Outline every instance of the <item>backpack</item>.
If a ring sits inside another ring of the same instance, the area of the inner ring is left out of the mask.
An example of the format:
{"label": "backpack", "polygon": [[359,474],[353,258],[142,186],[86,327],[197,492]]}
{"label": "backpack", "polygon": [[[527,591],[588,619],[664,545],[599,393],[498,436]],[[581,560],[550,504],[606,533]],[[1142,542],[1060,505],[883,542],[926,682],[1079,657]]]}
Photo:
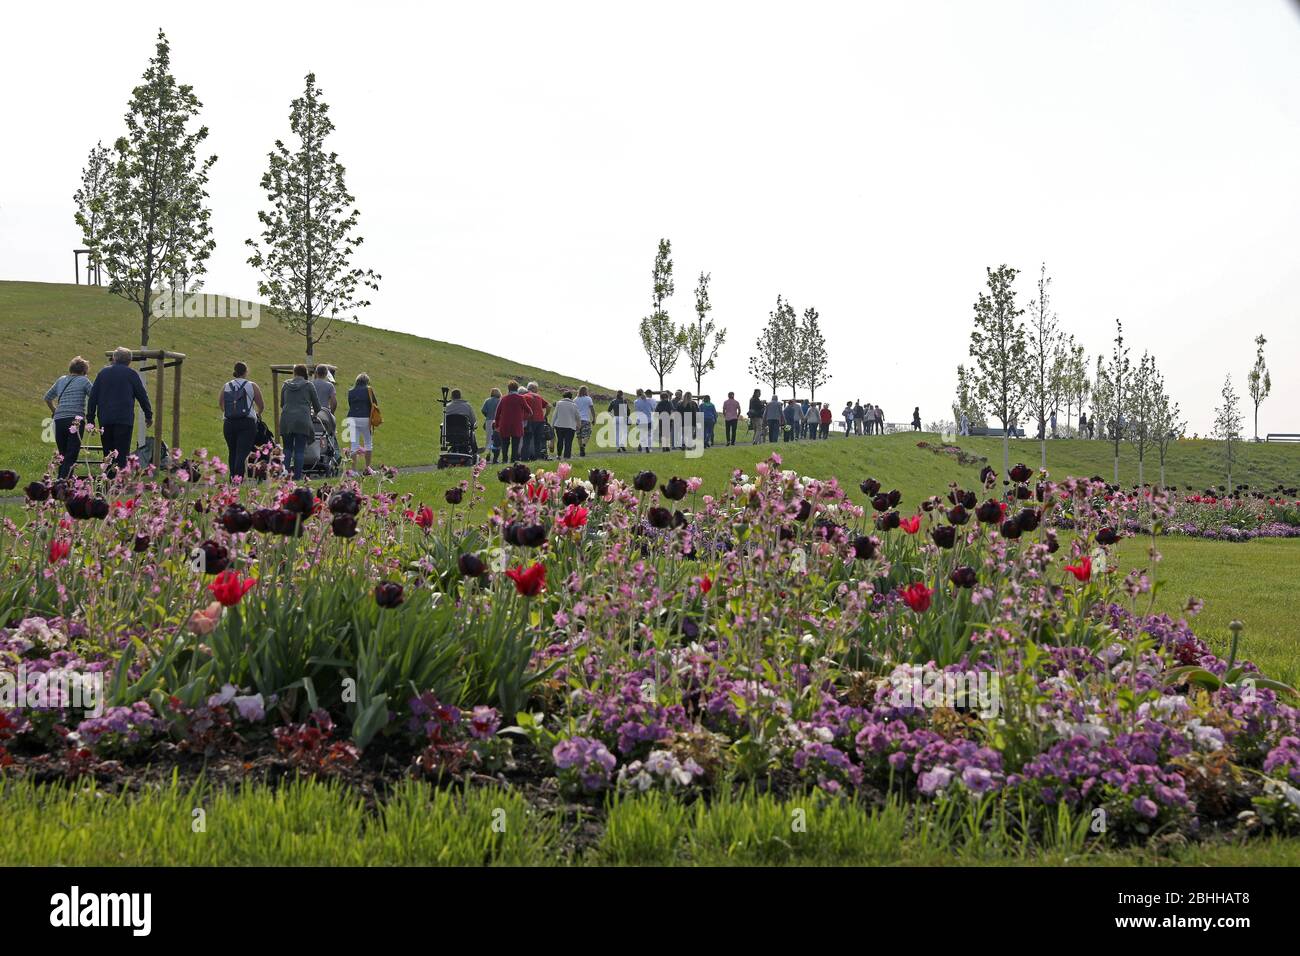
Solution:
{"label": "backpack", "polygon": [[247,383],[238,384],[234,379],[227,383],[223,394],[224,416],[226,420],[250,417],[250,404]]}

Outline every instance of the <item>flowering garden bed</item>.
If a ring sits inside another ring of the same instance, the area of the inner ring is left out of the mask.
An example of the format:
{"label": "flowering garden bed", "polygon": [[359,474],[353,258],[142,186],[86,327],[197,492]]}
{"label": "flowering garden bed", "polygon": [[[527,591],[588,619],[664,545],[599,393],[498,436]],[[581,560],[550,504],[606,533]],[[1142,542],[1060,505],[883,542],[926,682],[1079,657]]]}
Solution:
{"label": "flowering garden bed", "polygon": [[[1300,718],[1294,692],[1232,653],[1218,658],[1186,622],[1151,613],[1151,566],[1120,570],[1110,551],[1126,522],[1125,502],[1094,480],[1031,481],[1027,468],[914,503],[866,478],[854,489],[784,470],[775,454],[715,496],[701,494],[698,480],[642,473],[626,484],[601,471],[502,469],[506,500],[482,525],[468,516],[483,490],[481,467],[438,510],[350,480],[314,490],[273,482],[239,490],[223,484],[221,463],[201,457],[160,482],[149,475],[106,484],[31,482],[27,514],[6,528],[0,589],[0,669],[12,675],[10,705],[0,697],[0,772],[37,781],[91,776],[115,785],[203,773],[208,780],[335,778],[376,799],[409,777],[444,786],[508,786],[538,805],[601,808],[611,796],[647,794],[684,804],[754,791],[878,808],[901,805],[951,814],[1034,843],[1072,827],[1100,846],[1295,829],[1300,820]],[[104,710],[48,692],[70,673],[85,687],[102,680]],[[1160,497],[1145,504],[1164,520],[1173,506]]]}

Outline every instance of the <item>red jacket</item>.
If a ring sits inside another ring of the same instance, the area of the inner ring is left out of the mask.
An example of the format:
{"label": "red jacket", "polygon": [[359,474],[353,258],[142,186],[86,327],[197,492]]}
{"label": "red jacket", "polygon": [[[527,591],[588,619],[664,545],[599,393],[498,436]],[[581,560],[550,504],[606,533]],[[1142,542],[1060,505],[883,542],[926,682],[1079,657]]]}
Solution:
{"label": "red jacket", "polygon": [[537,422],[544,422],[546,419],[546,410],[550,405],[540,394],[532,392],[527,392],[523,394],[531,413],[531,420]]}
{"label": "red jacket", "polygon": [[509,391],[498,403],[494,420],[499,435],[504,438],[522,438],[524,431],[524,425],[531,413],[527,402],[522,393]]}
{"label": "red jacket", "polygon": [[820,412],[820,419],[822,424],[828,424],[832,422],[833,418],[833,414],[828,406],[823,406]]}

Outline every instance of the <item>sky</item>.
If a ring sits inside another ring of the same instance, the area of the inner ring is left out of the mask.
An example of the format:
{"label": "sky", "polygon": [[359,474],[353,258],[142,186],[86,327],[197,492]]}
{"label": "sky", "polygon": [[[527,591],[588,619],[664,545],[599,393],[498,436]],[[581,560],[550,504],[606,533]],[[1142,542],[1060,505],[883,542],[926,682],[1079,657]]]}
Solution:
{"label": "sky", "polygon": [[[1193,432],[1208,432],[1225,375],[1231,373],[1251,430],[1246,384],[1258,334],[1265,334],[1274,390],[1260,410],[1260,432],[1300,430],[1300,14],[1288,0],[1127,2],[538,3],[150,3],[9,5],[5,56],[0,58],[0,279],[69,282],[79,237],[71,200],[89,147],[120,135],[127,100],[164,28],[178,79],[194,86],[217,161],[209,183],[215,240],[205,289],[251,299],[257,292],[243,240],[258,233],[259,183],[273,141],[288,134],[288,105],[314,70],[337,128],[332,138],[361,211],[358,262],[384,276],[362,323],[443,339],[624,389],[657,384],[638,341],[637,321],[650,310],[651,267],[660,237],[672,239],[677,292],[666,305],[676,322],[693,320],[695,277],[710,272],[714,319],[728,331],[717,369],[705,378],[705,392],[749,394],[748,357],[778,295],[819,311],[829,345],[831,382],[817,394],[840,408],[848,398],[881,404],[889,421],[947,419],[986,266],[1013,264],[1023,305],[1046,262],[1059,322],[1096,356],[1122,318],[1134,357],[1152,351]],[[346,332],[317,356],[346,366]],[[668,384],[693,386],[684,358]]]}

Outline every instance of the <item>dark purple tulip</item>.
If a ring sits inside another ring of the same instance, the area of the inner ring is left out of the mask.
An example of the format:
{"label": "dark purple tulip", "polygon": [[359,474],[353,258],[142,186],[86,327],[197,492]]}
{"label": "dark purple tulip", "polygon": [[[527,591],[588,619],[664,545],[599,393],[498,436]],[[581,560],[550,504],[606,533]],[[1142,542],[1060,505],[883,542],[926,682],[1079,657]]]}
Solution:
{"label": "dark purple tulip", "polygon": [[444,496],[447,503],[453,505],[457,505],[461,503],[463,499],[463,489],[458,486],[446,489]]}
{"label": "dark purple tulip", "polygon": [[872,478],[868,478],[860,482],[860,489],[867,497],[873,497],[880,492],[881,487],[880,482]]}
{"label": "dark purple tulip", "polygon": [[895,489],[890,491],[887,497],[891,508],[896,508],[901,501],[901,492]]}
{"label": "dark purple tulip", "polygon": [[402,585],[396,582],[382,581],[374,587],[374,599],[380,608],[394,608],[400,605],[404,599],[404,590]]}
{"label": "dark purple tulip", "polygon": [[38,481],[34,481],[25,486],[25,492],[28,499],[34,502],[42,502],[47,500],[50,496],[50,487],[43,482]]}
{"label": "dark purple tulip", "polygon": [[591,470],[589,474],[589,480],[598,495],[603,495],[606,493],[611,476],[608,470],[597,468]]}
{"label": "dark purple tulip", "polygon": [[315,505],[315,496],[310,488],[296,488],[287,496],[282,506],[283,510],[291,512],[295,514],[308,515],[313,512]]}
{"label": "dark purple tulip", "polygon": [[1034,472],[1026,465],[1022,463],[1018,463],[1010,469],[1009,476],[1012,481],[1019,483],[1027,482]]}
{"label": "dark purple tulip", "polygon": [[220,518],[220,523],[226,531],[233,534],[247,532],[253,527],[253,517],[243,506],[236,504],[232,504],[225,509]]}
{"label": "dark purple tulip", "polygon": [[352,514],[341,513],[333,516],[331,520],[331,528],[334,535],[346,539],[354,537],[357,531],[357,526],[356,519]]}
{"label": "dark purple tulip", "polygon": [[888,511],[890,507],[889,496],[883,493],[878,493],[872,498],[871,503],[874,510],[878,512],[883,512]]}
{"label": "dark purple tulip", "polygon": [[668,509],[656,506],[649,509],[647,513],[647,519],[652,527],[659,529],[665,529],[671,526],[673,519],[672,513]]}
{"label": "dark purple tulip", "polygon": [[16,488],[19,478],[18,474],[11,470],[0,470],[0,490],[11,490]]}
{"label": "dark purple tulip", "polygon": [[359,497],[353,490],[342,490],[330,496],[328,500],[328,508],[332,514],[348,514],[354,516],[358,514],[361,502]]}
{"label": "dark purple tulip", "polygon": [[966,507],[959,504],[950,509],[947,513],[948,520],[954,525],[964,525],[970,520],[970,514]]}
{"label": "dark purple tulip", "polygon": [[950,549],[955,546],[956,534],[956,528],[951,525],[941,525],[934,527],[931,531],[931,536],[935,544],[940,547],[946,549]]}
{"label": "dark purple tulip", "polygon": [[580,505],[588,499],[589,495],[584,487],[578,485],[570,488],[564,492],[561,499],[563,504],[568,505]]}
{"label": "dark purple tulip", "polygon": [[901,518],[897,511],[892,511],[879,515],[876,519],[876,526],[878,530],[883,530],[887,531],[896,529],[900,526]]}
{"label": "dark purple tulip", "polygon": [[487,568],[485,562],[474,553],[465,553],[459,556],[458,564],[459,570],[463,576],[476,578],[481,576],[486,573]]}
{"label": "dark purple tulip", "polygon": [[642,471],[635,475],[633,479],[633,487],[637,490],[643,492],[648,492],[653,491],[657,483],[657,477],[655,473],[651,471]]}
{"label": "dark purple tulip", "polygon": [[90,517],[99,520],[104,520],[108,515],[110,511],[110,505],[103,497],[97,497],[91,500],[89,507]]}
{"label": "dark purple tulip", "polygon": [[1021,528],[1019,523],[1014,519],[1008,519],[1001,524],[1000,531],[1001,535],[1007,539],[1015,539],[1019,537],[1021,533]]}
{"label": "dark purple tulip", "polygon": [[661,491],[664,497],[670,500],[677,501],[683,499],[687,493],[688,489],[687,482],[683,479],[673,476],[665,485],[661,486]]}
{"label": "dark purple tulip", "polygon": [[65,507],[69,515],[76,520],[88,520],[91,516],[90,510],[91,500],[90,496],[85,494],[78,494],[68,498],[65,502]]}
{"label": "dark purple tulip", "polygon": [[673,512],[673,528],[681,528],[689,526],[689,521],[684,513],[680,509]]}
{"label": "dark purple tulip", "polygon": [[548,528],[543,524],[532,524],[521,527],[517,532],[517,543],[522,546],[532,548],[541,546],[547,540]]}
{"label": "dark purple tulip", "polygon": [[277,509],[264,508],[260,508],[252,513],[251,528],[261,533],[273,532],[276,517],[279,513]]}
{"label": "dark purple tulip", "polygon": [[1110,546],[1114,544],[1119,540],[1119,536],[1116,530],[1111,527],[1103,527],[1096,532],[1096,539],[1099,544]]}
{"label": "dark purple tulip", "polygon": [[303,523],[299,515],[286,509],[272,511],[269,521],[270,531],[285,536],[300,536],[303,532]]}
{"label": "dark purple tulip", "polygon": [[969,566],[959,566],[952,571],[949,577],[951,582],[958,587],[970,589],[976,585],[977,581],[977,575],[975,569]]}
{"label": "dark purple tulip", "polygon": [[149,535],[144,533],[139,533],[134,537],[133,549],[135,553],[142,553],[148,550],[151,543],[151,539]]}
{"label": "dark purple tulip", "polygon": [[993,499],[988,499],[979,505],[976,511],[976,517],[979,522],[985,524],[991,524],[999,522],[1002,518],[1002,509],[999,503]]}
{"label": "dark purple tulip", "polygon": [[860,535],[854,538],[853,545],[854,555],[856,559],[863,560],[869,560],[874,558],[878,552],[880,541],[874,536]]}
{"label": "dark purple tulip", "polygon": [[1014,493],[1014,497],[1018,500],[1024,501],[1029,499],[1031,495],[1029,488],[1025,485],[1021,484],[1015,487]]}
{"label": "dark purple tulip", "polygon": [[229,550],[214,540],[204,540],[198,547],[201,555],[201,570],[204,574],[215,575],[225,570],[229,564]]}
{"label": "dark purple tulip", "polygon": [[1049,529],[1046,534],[1046,538],[1048,553],[1056,553],[1059,549],[1059,542],[1055,530]]}
{"label": "dark purple tulip", "polygon": [[1038,510],[1030,508],[1025,508],[1018,512],[1016,516],[1016,520],[1022,532],[1033,532],[1039,527],[1041,519],[1041,514]]}
{"label": "dark purple tulip", "polygon": [[989,486],[997,480],[997,472],[990,466],[986,465],[981,471],[979,476],[982,484]]}
{"label": "dark purple tulip", "polygon": [[796,516],[796,520],[803,522],[808,520],[812,513],[812,503],[805,498],[800,501],[799,509]]}

